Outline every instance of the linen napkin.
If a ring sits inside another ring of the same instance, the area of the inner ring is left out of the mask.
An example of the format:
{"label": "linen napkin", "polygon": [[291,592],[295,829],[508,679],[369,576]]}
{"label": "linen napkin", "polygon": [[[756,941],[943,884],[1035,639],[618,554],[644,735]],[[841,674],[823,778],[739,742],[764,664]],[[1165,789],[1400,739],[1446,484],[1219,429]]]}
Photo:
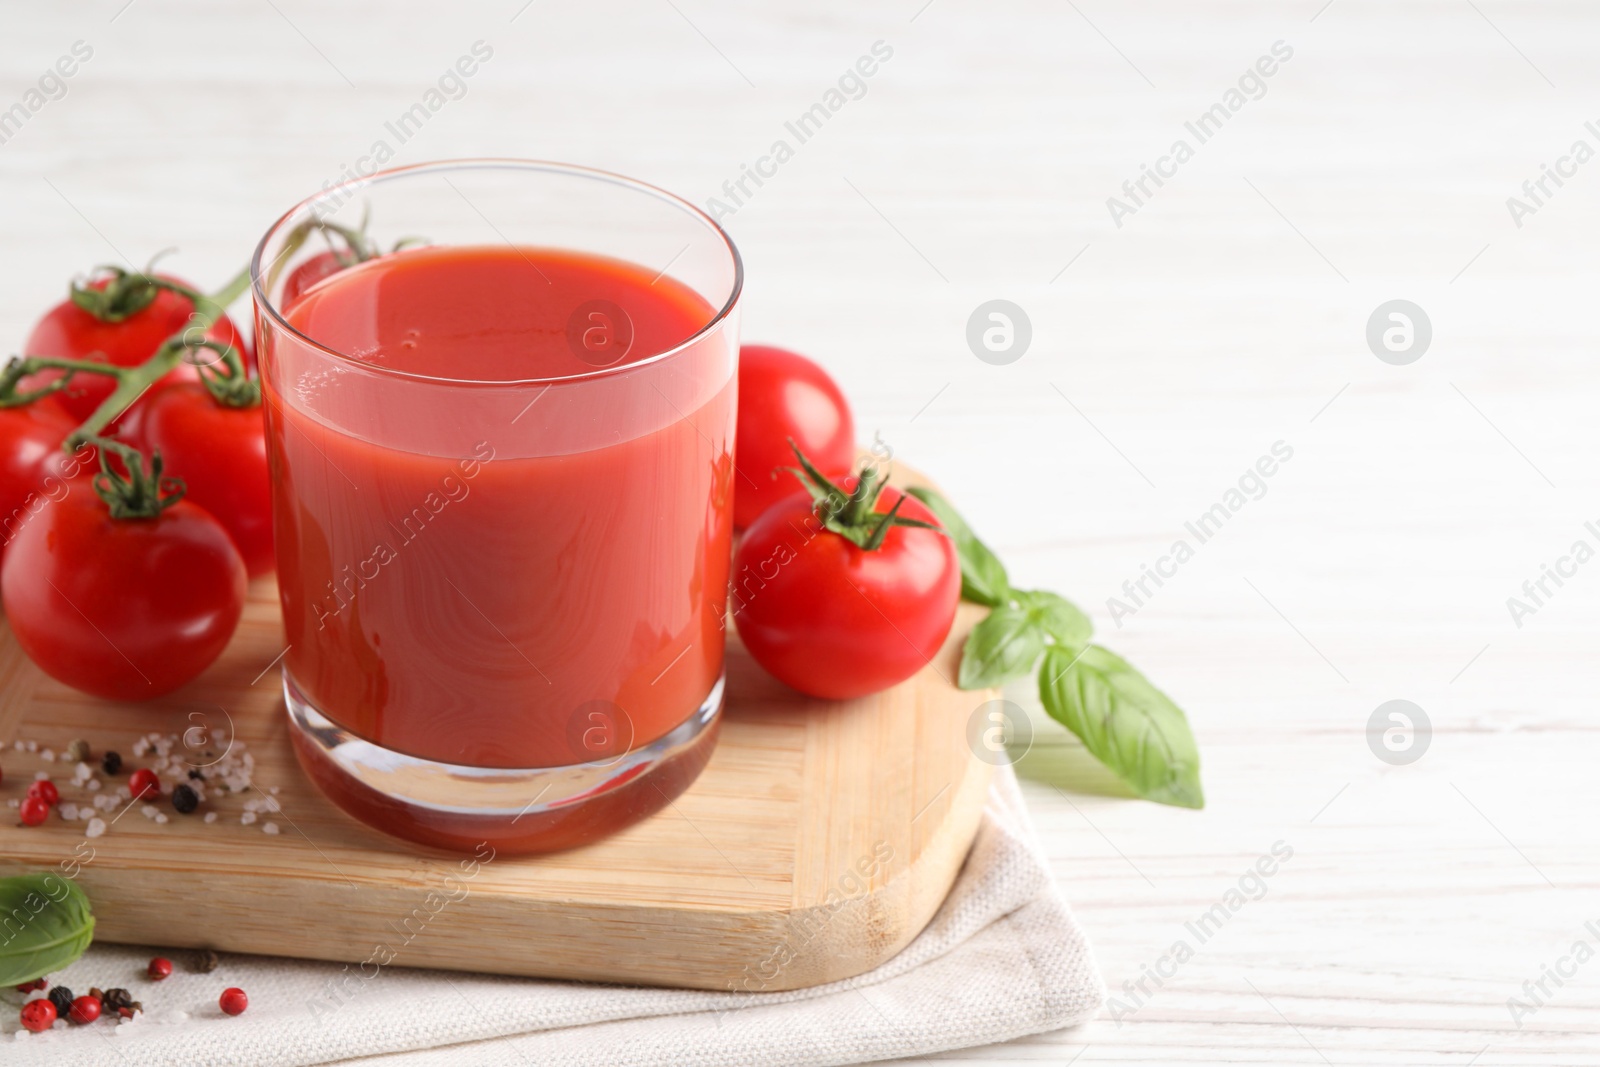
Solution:
{"label": "linen napkin", "polygon": [[[240,1067],[283,1067],[335,1063],[359,1067],[484,1067],[488,1065],[607,1067],[682,1064],[698,1067],[820,1067],[918,1055],[987,1044],[1082,1023],[1097,1013],[1105,992],[1088,943],[1054,884],[1009,766],[996,769],[979,833],[951,892],[929,926],[892,960],[856,978],[791,992],[744,994],[531,980],[396,967],[369,981],[345,982],[341,965],[244,955],[224,955],[213,974],[199,974],[182,964],[161,985],[129,980],[146,1011],[130,1022],[107,1021],[32,1035],[22,1030],[15,1009],[0,1010],[0,1063],[60,1067],[167,1067],[177,1063]],[[53,980],[79,993],[120,983],[107,976],[137,975],[156,950],[100,944]],[[244,1015],[227,1018],[217,1007],[218,992],[229,985],[246,989],[251,1004]],[[332,992],[353,987],[360,993],[336,999]],[[6,992],[9,1005],[26,998]]]}

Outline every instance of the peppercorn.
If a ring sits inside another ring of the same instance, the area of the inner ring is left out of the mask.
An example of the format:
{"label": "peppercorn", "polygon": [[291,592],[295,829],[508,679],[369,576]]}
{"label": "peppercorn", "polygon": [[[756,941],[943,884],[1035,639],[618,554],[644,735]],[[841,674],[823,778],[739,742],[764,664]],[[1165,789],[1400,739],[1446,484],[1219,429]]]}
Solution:
{"label": "peppercorn", "polygon": [[205,781],[205,777],[202,771],[197,768],[190,768],[187,773],[187,777],[191,780]]}
{"label": "peppercorn", "polygon": [[17,991],[25,993],[45,989],[49,984],[47,980],[43,978],[39,978],[29,982],[23,983],[16,986]]}
{"label": "peppercorn", "polygon": [[22,824],[28,826],[37,826],[45,822],[49,815],[50,805],[40,797],[34,796],[28,796],[22,802],[19,808],[19,817]]}
{"label": "peppercorn", "polygon": [[74,1024],[85,1025],[99,1018],[102,1010],[101,1002],[98,997],[85,995],[77,998],[73,1002],[70,1010],[69,1019]]}
{"label": "peppercorn", "polygon": [[56,1020],[57,1014],[53,1003],[44,997],[27,1002],[21,1009],[20,1016],[22,1025],[28,1030],[36,1033],[48,1031]]}
{"label": "peppercorn", "polygon": [[118,987],[105,990],[101,998],[104,1008],[119,1011],[133,1006],[131,995],[127,989]]}
{"label": "peppercorn", "polygon": [[244,1012],[248,1005],[248,998],[244,991],[237,987],[230,987],[223,992],[219,998],[219,1006],[223,1012],[231,1016],[236,1016]]}
{"label": "peppercorn", "polygon": [[159,794],[159,778],[154,771],[147,768],[140,768],[133,772],[129,780],[129,786],[132,796],[137,799],[148,800],[155,799]]}
{"label": "peppercorn", "polygon": [[103,772],[109,776],[117,775],[122,770],[122,759],[119,753],[112,751],[108,751],[102,757],[101,764]]}
{"label": "peppercorn", "polygon": [[197,972],[204,973],[210,973],[216,969],[220,963],[219,955],[213,950],[206,950],[199,954],[195,964]]}
{"label": "peppercorn", "polygon": [[173,966],[170,960],[162,957],[157,957],[150,960],[147,969],[147,975],[151,980],[160,981],[170,976],[173,970]]}
{"label": "peppercorn", "polygon": [[88,742],[80,738],[70,742],[66,750],[66,755],[69,761],[74,763],[86,761],[90,753]]}
{"label": "peppercorn", "polygon": [[56,1008],[57,1015],[62,1018],[66,1017],[70,1011],[75,998],[70,989],[58,984],[49,991],[48,998]]}
{"label": "peppercorn", "polygon": [[194,812],[199,804],[197,793],[187,784],[179,784],[173,790],[171,796],[172,805],[179,813],[186,814]]}

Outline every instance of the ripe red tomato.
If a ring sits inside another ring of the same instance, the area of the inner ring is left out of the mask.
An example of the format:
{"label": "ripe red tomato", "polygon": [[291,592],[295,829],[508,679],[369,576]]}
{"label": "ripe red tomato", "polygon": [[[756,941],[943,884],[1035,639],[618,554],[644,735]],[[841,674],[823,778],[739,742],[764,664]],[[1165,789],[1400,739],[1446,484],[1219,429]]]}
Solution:
{"label": "ripe red tomato", "polygon": [[[746,531],[735,555],[732,597],[735,623],[746,648],[766,670],[795,689],[823,699],[850,699],[883,690],[915,674],[938,653],[953,623],[962,584],[958,559],[952,540],[940,530],[895,525],[876,549],[866,550],[821,525],[806,492],[791,494],[764,512]],[[905,497],[898,515],[933,524],[936,518],[914,498]],[[872,512],[881,516],[903,496],[886,487]],[[845,492],[853,490],[856,478],[844,482]]]}
{"label": "ripe red tomato", "polygon": [[199,506],[184,500],[147,519],[113,519],[102,501],[82,483],[62,499],[40,512],[17,536],[0,567],[0,596],[14,635],[26,654],[50,677],[107,700],[139,700],[164,695],[194,678],[215,660],[231,638],[241,613],[246,589],[245,564],[222,526]]}
{"label": "ripe red tomato", "polygon": [[326,250],[308,259],[294,268],[286,278],[280,299],[281,305],[286,309],[317,284],[353,264],[355,260],[354,253]]}
{"label": "ripe red tomato", "polygon": [[790,439],[826,474],[833,476],[847,474],[855,459],[855,431],[852,415],[843,393],[826,371],[810,359],[785,349],[762,345],[743,345],[740,352],[736,446],[735,526],[748,527],[762,512],[794,491],[796,482],[786,468],[795,464]]}
{"label": "ripe red tomato", "polygon": [[[24,345],[23,355],[106,361],[119,366],[135,366],[147,360],[168,337],[187,328],[193,308],[191,300],[163,288],[149,305],[118,322],[104,322],[67,299],[54,306],[37,324]],[[114,381],[107,375],[80,373],[55,397],[77,424],[83,422],[114,389]],[[208,338],[237,347],[247,367],[253,365],[249,349],[231,320],[224,315],[205,333]],[[23,389],[35,389],[61,376],[61,372],[51,370],[32,376],[23,383]],[[162,380],[198,380],[199,372],[186,362]],[[96,279],[89,287],[104,288],[107,279]],[[156,275],[167,280],[179,281],[166,275]]]}
{"label": "ripe red tomato", "polygon": [[164,474],[183,479],[187,488],[185,499],[202,507],[221,523],[236,544],[251,578],[273,571],[274,564],[267,451],[261,406],[238,408],[217,403],[204,385],[194,382],[177,382],[156,387],[131,414],[132,418],[121,435],[148,453],[159,450],[164,462]]}
{"label": "ripe red tomato", "polygon": [[40,510],[67,491],[66,482],[86,470],[87,459],[65,454],[60,446],[77,425],[55,402],[52,396],[22,407],[0,409],[0,557],[24,525]]}

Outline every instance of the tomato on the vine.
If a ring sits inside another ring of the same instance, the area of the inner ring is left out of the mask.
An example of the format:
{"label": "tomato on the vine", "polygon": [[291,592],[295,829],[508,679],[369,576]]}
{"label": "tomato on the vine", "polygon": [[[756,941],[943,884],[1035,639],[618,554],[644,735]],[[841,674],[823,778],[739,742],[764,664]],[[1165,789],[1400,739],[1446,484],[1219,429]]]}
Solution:
{"label": "tomato on the vine", "polygon": [[792,476],[786,468],[792,465],[791,441],[827,475],[838,476],[848,473],[855,459],[855,430],[852,414],[841,389],[821,366],[797,353],[777,347],[752,344],[741,346],[738,376],[738,406],[735,456],[738,473],[735,493],[734,518],[736,527],[748,527],[765,510],[794,491]]}
{"label": "tomato on the vine", "polygon": [[[103,313],[113,317],[104,320],[71,298],[55,305],[36,325],[23,347],[23,355],[106,362],[128,368],[144,362],[170,337],[188,328],[195,307],[190,298],[166,288],[153,287],[153,299],[147,292],[133,300],[148,299],[148,303],[126,314],[114,305]],[[55,397],[76,422],[84,422],[111,393],[116,383],[108,376],[80,371]],[[220,316],[204,333],[205,338],[235,347],[247,367],[252,366],[252,357],[242,335],[226,315]],[[113,275],[92,279],[83,290],[104,294],[112,285],[132,289],[125,277]],[[36,389],[62,376],[59,370],[44,370],[23,383],[23,390]],[[198,380],[199,373],[193,365],[184,362],[162,380]],[[173,276],[156,274],[153,278],[189,287]]]}
{"label": "tomato on the vine", "polygon": [[87,482],[80,481],[62,498],[43,510],[20,530],[0,566],[0,596],[14,636],[28,657],[52,678],[107,700],[141,700],[164,695],[193,679],[215,660],[231,638],[240,616],[246,591],[246,569],[228,533],[200,506],[180,499],[148,517],[114,518]]}
{"label": "tomato on the vine", "polygon": [[51,396],[24,406],[0,409],[0,555],[34,514],[67,491],[69,481],[84,471],[92,450],[79,455],[67,455],[61,445],[77,425],[54,401]]}
{"label": "tomato on the vine", "polygon": [[167,474],[185,481],[185,499],[204,508],[229,532],[252,578],[274,569],[270,488],[262,406],[232,407],[215,400],[204,385],[192,381],[157,385],[133,411],[122,435],[148,453],[159,451]]}
{"label": "tomato on the vine", "polygon": [[734,619],[745,647],[763,668],[796,690],[825,699],[850,699],[886,689],[918,672],[940,651],[953,623],[962,585],[956,547],[920,501],[887,486],[870,468],[836,486],[802,458],[807,492],[794,493],[770,507],[747,529],[735,555],[732,595]]}

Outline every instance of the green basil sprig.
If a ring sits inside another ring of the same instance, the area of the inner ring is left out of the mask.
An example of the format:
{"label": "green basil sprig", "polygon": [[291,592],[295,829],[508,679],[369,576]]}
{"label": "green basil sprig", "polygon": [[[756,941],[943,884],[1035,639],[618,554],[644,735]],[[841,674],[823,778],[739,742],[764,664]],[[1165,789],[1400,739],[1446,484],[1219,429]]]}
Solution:
{"label": "green basil sprig", "polygon": [[1198,810],[1204,806],[1197,747],[1183,711],[1125,660],[1091,641],[1092,623],[1076,605],[1051,592],[1012,589],[1002,562],[978,538],[947,500],[929,487],[914,487],[908,491],[929,507],[953,539],[960,560],[963,598],[993,609],[967,636],[957,679],[961,689],[993,688],[1038,668],[1039,697],[1047,713],[1077,736],[1091,753],[1145,799]]}
{"label": "green basil sprig", "polygon": [[0,879],[0,987],[19,985],[61,970],[83,955],[92,940],[94,920],[87,897],[75,882],[54,872],[28,874]]}

